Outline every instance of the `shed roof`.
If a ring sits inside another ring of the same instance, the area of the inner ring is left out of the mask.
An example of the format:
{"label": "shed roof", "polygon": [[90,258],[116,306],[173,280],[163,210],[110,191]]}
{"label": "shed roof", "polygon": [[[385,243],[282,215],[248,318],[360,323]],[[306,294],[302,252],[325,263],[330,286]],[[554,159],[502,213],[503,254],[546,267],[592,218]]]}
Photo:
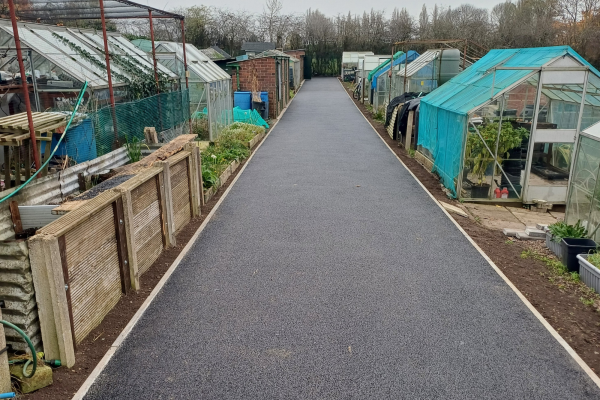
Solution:
{"label": "shed roof", "polygon": [[256,54],[254,58],[263,58],[267,57],[278,58],[288,58],[293,61],[299,61],[298,59],[279,50],[273,49],[271,50],[267,50],[258,54]]}
{"label": "shed roof", "polygon": [[[587,66],[593,74],[600,77],[600,72],[584,59],[569,46],[557,46],[553,47],[492,50],[469,68],[458,75],[424,98],[422,102],[459,114],[466,115],[473,109],[485,103],[500,92],[524,79],[533,72],[561,57],[570,56],[583,66]],[[519,67],[532,69],[508,70],[498,70],[494,73],[495,67]],[[558,94],[544,91],[551,97]]]}
{"label": "shed roof", "polygon": [[[31,48],[37,55],[43,57],[73,77],[81,82],[87,81],[90,89],[100,89],[108,86],[106,68],[100,66],[105,65],[104,52],[104,46],[102,34],[92,29],[80,29],[33,23],[24,23],[19,22],[18,26],[21,43],[23,47]],[[108,33],[109,52],[113,55],[131,58],[147,71],[153,71],[153,63],[147,54],[138,49],[119,33]],[[0,19],[0,46],[15,48],[11,20]],[[122,68],[116,63],[111,63],[112,76],[114,86],[122,86],[128,83],[119,79],[118,74],[132,79],[131,72]],[[178,76],[162,66],[158,66],[161,72],[172,78],[176,78]],[[88,53],[96,62],[82,55],[80,51],[73,50],[74,45]]]}
{"label": "shed roof", "polygon": [[263,52],[267,50],[273,50],[276,48],[276,44],[271,42],[244,42],[241,47],[242,52],[243,51],[250,52],[257,52],[255,53]]}

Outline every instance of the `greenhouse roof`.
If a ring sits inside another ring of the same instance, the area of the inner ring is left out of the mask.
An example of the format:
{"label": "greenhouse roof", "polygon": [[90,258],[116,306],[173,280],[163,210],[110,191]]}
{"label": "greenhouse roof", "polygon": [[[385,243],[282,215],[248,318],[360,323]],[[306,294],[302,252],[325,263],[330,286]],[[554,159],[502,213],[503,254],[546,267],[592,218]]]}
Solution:
{"label": "greenhouse roof", "polygon": [[[99,0],[26,0],[26,6],[17,4],[16,11],[17,16],[22,20],[36,21],[38,19],[44,22],[53,21],[78,20],[89,19],[101,19]],[[118,19],[149,18],[149,11],[152,11],[153,18],[171,18],[183,20],[184,16],[126,0],[103,0],[105,19]]]}
{"label": "greenhouse roof", "polygon": [[267,50],[255,55],[256,56],[249,58],[252,59],[269,57],[280,58],[286,58],[293,59],[293,61],[297,61],[299,60],[279,50],[274,49],[272,50]]}
{"label": "greenhouse roof", "polygon": [[437,58],[441,51],[442,50],[428,50],[406,66],[406,69],[402,68],[400,70],[397,74],[397,76],[405,76],[410,77],[428,65]]}
{"label": "greenhouse roof", "polygon": [[[197,75],[205,82],[213,82],[231,79],[230,75],[213,62],[209,57],[199,50],[192,44],[186,42],[186,54],[188,69],[189,70]],[[179,61],[183,64],[183,46],[181,43],[160,41],[156,43],[157,52],[168,52],[175,53]]]}
{"label": "greenhouse roof", "polygon": [[600,141],[600,122],[598,122],[593,125],[592,125],[581,132],[582,135],[592,138],[597,141]]}
{"label": "greenhouse roof", "polygon": [[[368,80],[370,81],[375,73],[376,73],[381,69],[388,65],[389,64],[391,60],[389,59],[388,59],[383,62],[376,68],[371,71],[368,75]],[[401,55],[405,53],[403,51],[399,51],[395,53],[393,57],[395,59],[401,56]]]}
{"label": "greenhouse roof", "polygon": [[[460,114],[466,115],[472,110],[488,101],[499,93],[524,79],[534,71],[538,70],[561,57],[570,56],[580,63],[589,68],[591,72],[600,77],[600,72],[568,46],[515,49],[506,49],[492,50],[469,68],[461,73],[424,98],[423,102],[430,105]],[[560,89],[543,92],[551,98],[562,98],[566,92],[560,93]],[[527,69],[506,70],[494,69],[500,67],[505,68],[510,67]],[[492,95],[492,85],[494,86]]]}
{"label": "greenhouse roof", "polygon": [[[108,87],[107,72],[105,66],[104,46],[101,32],[91,29],[82,29],[62,27],[35,23],[24,23],[18,22],[21,45],[32,50],[40,56],[46,59],[82,83],[86,81],[91,89],[100,89]],[[153,63],[146,53],[139,50],[130,42],[118,33],[108,33],[109,50],[112,55],[126,57],[135,60],[138,65],[147,71],[153,71]],[[0,19],[0,46],[4,48],[15,48],[11,20]],[[115,63],[111,63],[114,86],[125,86],[127,82],[120,80],[118,74],[131,79],[133,74]],[[178,77],[166,68],[159,65],[160,71],[172,78]],[[86,52],[90,57],[85,56],[81,51],[72,50],[78,48]]]}
{"label": "greenhouse roof", "polygon": [[[406,54],[403,54],[397,58],[393,62],[392,67],[404,63],[407,59],[409,62],[413,61],[419,57],[418,53],[410,49]],[[379,70],[373,77],[371,85],[372,88],[375,88],[377,84],[377,78],[391,69],[389,63]]]}

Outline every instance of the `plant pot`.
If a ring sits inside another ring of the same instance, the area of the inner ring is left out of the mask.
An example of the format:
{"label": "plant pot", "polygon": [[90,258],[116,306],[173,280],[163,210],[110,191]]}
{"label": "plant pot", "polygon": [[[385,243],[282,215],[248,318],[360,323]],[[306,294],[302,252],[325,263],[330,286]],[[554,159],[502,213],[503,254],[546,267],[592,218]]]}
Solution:
{"label": "plant pot", "polygon": [[550,232],[546,232],[546,245],[556,256],[559,260],[562,260],[562,247],[560,242],[557,242],[553,241],[553,236]]}
{"label": "plant pot", "polygon": [[471,188],[471,198],[475,199],[482,198],[489,198],[489,193],[491,185],[486,183],[480,185],[476,184],[473,184]]}
{"label": "plant pot", "polygon": [[570,272],[579,272],[579,264],[577,258],[577,254],[585,254],[596,249],[597,245],[594,240],[582,238],[563,238],[561,243],[562,251],[562,262]]}
{"label": "plant pot", "polygon": [[588,261],[587,262],[588,254],[578,254],[577,257],[579,263],[580,269],[580,273],[579,271],[581,281],[589,287],[593,289],[598,293],[600,293],[600,270]]}

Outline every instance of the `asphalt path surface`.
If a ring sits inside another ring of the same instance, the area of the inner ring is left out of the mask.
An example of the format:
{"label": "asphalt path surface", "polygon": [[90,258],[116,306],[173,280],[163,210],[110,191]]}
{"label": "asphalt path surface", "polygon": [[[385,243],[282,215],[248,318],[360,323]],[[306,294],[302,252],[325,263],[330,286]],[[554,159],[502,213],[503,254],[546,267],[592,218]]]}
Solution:
{"label": "asphalt path surface", "polygon": [[382,142],[350,100],[336,78],[308,80],[270,136],[260,148],[187,255],[89,391],[86,399],[559,399],[600,399],[599,389],[489,265]]}

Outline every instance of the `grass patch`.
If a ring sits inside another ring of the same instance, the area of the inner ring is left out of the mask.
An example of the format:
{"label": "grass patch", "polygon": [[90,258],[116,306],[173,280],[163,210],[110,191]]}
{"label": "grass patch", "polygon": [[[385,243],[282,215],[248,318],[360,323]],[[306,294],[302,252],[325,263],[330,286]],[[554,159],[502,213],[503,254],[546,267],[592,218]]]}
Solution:
{"label": "grass patch", "polygon": [[530,258],[544,263],[548,269],[548,273],[541,273],[545,277],[562,291],[572,291],[580,295],[579,299],[584,305],[592,307],[597,311],[600,311],[600,295],[580,281],[579,273],[575,272],[570,272],[559,260],[552,256],[547,256],[532,250],[524,250],[521,254],[521,258],[526,259]]}

